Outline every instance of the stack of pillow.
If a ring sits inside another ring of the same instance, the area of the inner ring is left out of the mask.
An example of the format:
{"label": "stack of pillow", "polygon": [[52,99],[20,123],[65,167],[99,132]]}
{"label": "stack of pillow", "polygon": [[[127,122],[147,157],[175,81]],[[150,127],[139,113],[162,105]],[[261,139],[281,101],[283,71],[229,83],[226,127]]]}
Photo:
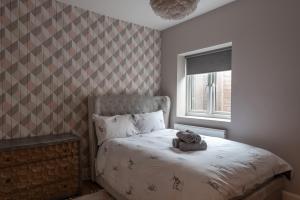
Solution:
{"label": "stack of pillow", "polygon": [[201,136],[191,131],[187,130],[185,131],[180,131],[176,134],[177,138],[174,138],[172,142],[174,148],[178,148],[182,151],[193,151],[206,150],[207,148],[207,144],[204,139],[203,141],[201,137]]}
{"label": "stack of pillow", "polygon": [[98,145],[101,145],[105,140],[115,138],[123,138],[128,137],[139,134],[149,133],[153,131],[162,130],[160,129],[165,129],[164,119],[162,110],[158,111],[149,113],[139,114],[130,114],[111,116],[102,116],[94,114],[93,118],[95,125],[96,133],[98,141]]}

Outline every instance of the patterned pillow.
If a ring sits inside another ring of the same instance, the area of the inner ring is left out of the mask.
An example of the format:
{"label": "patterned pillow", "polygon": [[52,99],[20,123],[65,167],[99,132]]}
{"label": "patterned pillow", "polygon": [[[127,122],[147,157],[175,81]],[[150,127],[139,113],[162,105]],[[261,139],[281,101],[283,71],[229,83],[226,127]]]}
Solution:
{"label": "patterned pillow", "polygon": [[133,115],[118,115],[109,117],[105,116],[101,116],[94,114],[93,117],[95,124],[96,133],[98,141],[98,145],[101,145],[105,140],[115,138],[122,138],[132,136],[138,134],[138,131],[134,125],[133,119]]}
{"label": "patterned pillow", "polygon": [[165,125],[164,118],[162,110],[160,110],[160,111],[148,113],[140,114],[134,114],[135,125],[137,129],[138,129],[140,133],[149,133],[158,130],[165,129]]}

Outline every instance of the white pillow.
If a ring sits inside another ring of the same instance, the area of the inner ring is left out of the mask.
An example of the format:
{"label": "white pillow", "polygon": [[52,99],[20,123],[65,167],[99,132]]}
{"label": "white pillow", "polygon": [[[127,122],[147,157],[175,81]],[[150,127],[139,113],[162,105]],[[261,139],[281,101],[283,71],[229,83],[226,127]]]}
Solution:
{"label": "white pillow", "polygon": [[109,117],[105,116],[101,116],[94,114],[93,117],[95,124],[96,133],[98,141],[98,145],[101,145],[105,140],[115,138],[123,138],[138,134],[138,131],[134,125],[133,119],[133,115],[118,115]]}
{"label": "white pillow", "polygon": [[140,114],[134,114],[135,125],[137,129],[138,129],[140,133],[149,133],[158,130],[166,129],[165,128],[164,118],[163,113],[161,109],[160,111],[148,113]]}

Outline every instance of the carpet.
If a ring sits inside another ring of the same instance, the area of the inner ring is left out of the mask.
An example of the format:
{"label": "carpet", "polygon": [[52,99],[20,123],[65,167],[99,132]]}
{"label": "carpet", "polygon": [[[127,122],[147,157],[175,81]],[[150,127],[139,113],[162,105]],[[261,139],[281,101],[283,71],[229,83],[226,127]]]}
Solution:
{"label": "carpet", "polygon": [[115,200],[106,192],[104,191],[106,190],[100,190],[100,191],[90,194],[78,197],[73,199],[74,200]]}

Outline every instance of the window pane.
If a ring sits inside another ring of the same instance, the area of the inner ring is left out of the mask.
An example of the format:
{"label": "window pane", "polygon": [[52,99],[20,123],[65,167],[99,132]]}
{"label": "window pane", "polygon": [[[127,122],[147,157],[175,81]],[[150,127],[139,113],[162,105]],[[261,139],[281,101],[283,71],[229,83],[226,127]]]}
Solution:
{"label": "window pane", "polygon": [[230,71],[216,72],[216,94],[215,99],[216,97],[215,111],[218,112],[231,112],[231,69]]}
{"label": "window pane", "polygon": [[208,74],[198,74],[196,75],[189,75],[190,81],[189,88],[190,86],[190,95],[189,100],[190,98],[190,107],[191,111],[196,112],[206,112],[208,107],[208,86],[207,88],[208,82]]}

